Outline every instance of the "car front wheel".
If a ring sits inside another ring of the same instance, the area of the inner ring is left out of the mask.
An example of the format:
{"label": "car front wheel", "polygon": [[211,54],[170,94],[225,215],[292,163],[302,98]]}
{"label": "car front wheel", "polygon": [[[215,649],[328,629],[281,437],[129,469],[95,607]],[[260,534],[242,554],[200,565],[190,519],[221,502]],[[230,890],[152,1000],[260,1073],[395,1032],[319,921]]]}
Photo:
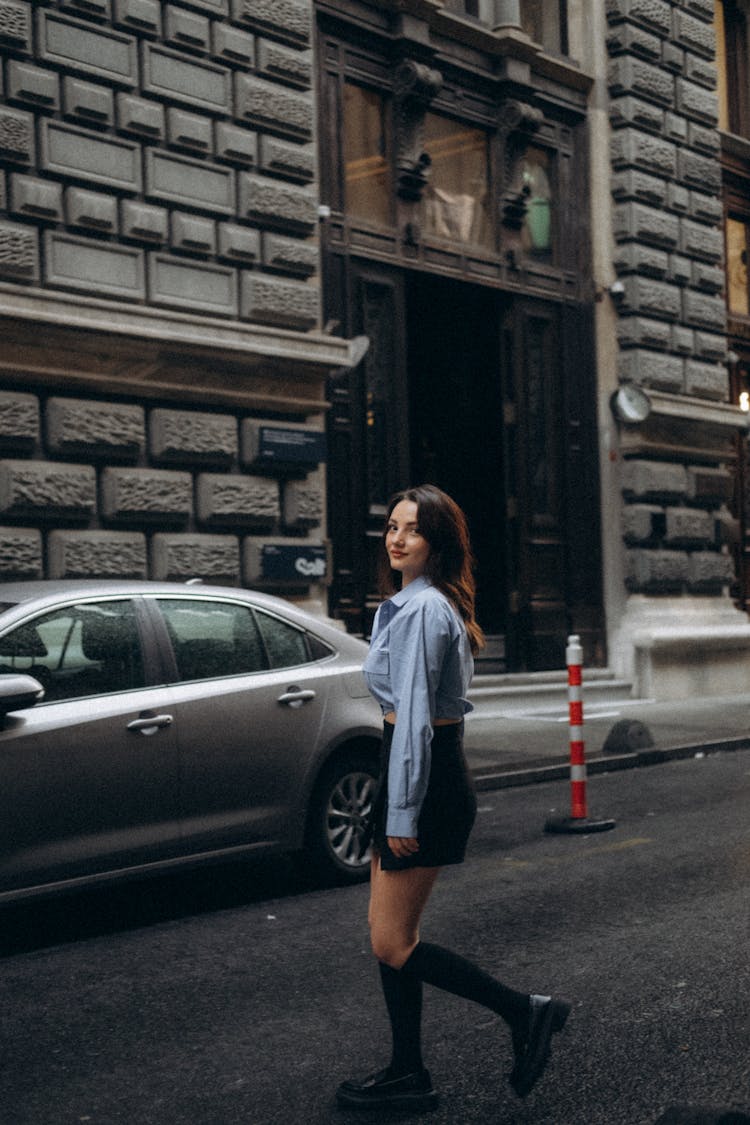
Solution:
{"label": "car front wheel", "polygon": [[377,785],[377,763],[375,757],[361,751],[349,751],[326,768],[316,788],[310,810],[307,841],[312,859],[321,874],[340,883],[354,883],[364,880],[369,873],[370,855],[368,827]]}

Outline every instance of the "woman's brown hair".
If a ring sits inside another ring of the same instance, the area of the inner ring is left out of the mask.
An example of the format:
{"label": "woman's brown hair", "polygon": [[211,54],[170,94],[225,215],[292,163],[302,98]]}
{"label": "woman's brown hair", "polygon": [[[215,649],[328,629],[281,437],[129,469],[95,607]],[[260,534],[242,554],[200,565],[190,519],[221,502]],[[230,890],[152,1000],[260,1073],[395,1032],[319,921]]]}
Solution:
{"label": "woman's brown hair", "polygon": [[[424,573],[431,583],[449,599],[463,620],[473,654],[485,645],[484,635],[475,618],[476,585],[473,572],[474,561],[465,514],[453,499],[434,485],[424,484],[398,493],[390,500],[386,518],[386,530],[393,510],[400,501],[414,502],[417,506],[418,531],[431,547]],[[384,531],[379,564],[380,589],[383,596],[390,596],[400,585],[400,576],[391,569],[385,547],[385,535]]]}

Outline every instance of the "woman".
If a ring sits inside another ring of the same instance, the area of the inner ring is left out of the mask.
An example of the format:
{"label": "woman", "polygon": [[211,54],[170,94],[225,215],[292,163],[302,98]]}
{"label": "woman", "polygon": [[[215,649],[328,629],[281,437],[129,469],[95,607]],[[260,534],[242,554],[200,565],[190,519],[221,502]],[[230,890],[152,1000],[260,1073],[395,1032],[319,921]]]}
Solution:
{"label": "woman", "polygon": [[548,1060],[552,1035],[562,1029],[571,1007],[566,1002],[510,989],[462,957],[444,948],[419,940],[419,921],[442,865],[462,863],[476,811],[474,788],[462,750],[463,716],[472,708],[466,697],[473,670],[473,655],[484,642],[474,615],[475,589],[467,525],[462,511],[448,495],[430,484],[397,493],[389,507],[384,536],[383,573],[395,595],[381,604],[375,618],[370,651],[363,667],[368,687],[385,712],[381,783],[374,807],[369,925],[392,1031],[391,1065],[360,1082],[343,1082],[336,1094],[340,1106],[427,1109],[438,1101],[422,1059],[420,1041],[422,986],[423,981],[484,1005],[502,1016],[510,1027],[514,1061],[509,1082],[520,1097],[526,1096],[540,1077]]}

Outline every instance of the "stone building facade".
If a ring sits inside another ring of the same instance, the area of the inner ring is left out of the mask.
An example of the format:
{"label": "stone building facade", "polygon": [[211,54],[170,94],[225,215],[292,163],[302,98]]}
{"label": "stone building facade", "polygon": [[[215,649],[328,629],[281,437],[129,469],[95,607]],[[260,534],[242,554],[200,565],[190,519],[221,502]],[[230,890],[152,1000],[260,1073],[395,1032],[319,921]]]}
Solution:
{"label": "stone building facade", "polygon": [[56,3],[0,2],[0,42],[3,58],[0,139],[0,578],[104,576],[212,580],[268,586],[322,604],[328,565],[325,499],[325,387],[328,376],[351,363],[351,344],[321,332],[318,251],[317,134],[312,62],[313,5],[306,0],[203,0],[162,4],[151,0],[66,0]]}

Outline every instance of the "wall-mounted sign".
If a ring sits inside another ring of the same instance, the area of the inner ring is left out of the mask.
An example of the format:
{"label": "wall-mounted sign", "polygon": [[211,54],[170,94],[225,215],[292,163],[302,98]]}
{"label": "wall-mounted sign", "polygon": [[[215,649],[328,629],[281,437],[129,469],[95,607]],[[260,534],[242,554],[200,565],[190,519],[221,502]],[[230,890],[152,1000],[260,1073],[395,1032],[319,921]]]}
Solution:
{"label": "wall-mounted sign", "polygon": [[261,575],[264,580],[279,582],[291,582],[320,581],[325,579],[327,570],[327,555],[326,548],[322,546],[310,546],[300,542],[299,546],[269,544],[264,546],[261,553]]}
{"label": "wall-mounted sign", "polygon": [[262,425],[259,430],[257,460],[263,464],[296,467],[315,466],[326,459],[326,438],[324,432],[314,430],[279,427]]}

